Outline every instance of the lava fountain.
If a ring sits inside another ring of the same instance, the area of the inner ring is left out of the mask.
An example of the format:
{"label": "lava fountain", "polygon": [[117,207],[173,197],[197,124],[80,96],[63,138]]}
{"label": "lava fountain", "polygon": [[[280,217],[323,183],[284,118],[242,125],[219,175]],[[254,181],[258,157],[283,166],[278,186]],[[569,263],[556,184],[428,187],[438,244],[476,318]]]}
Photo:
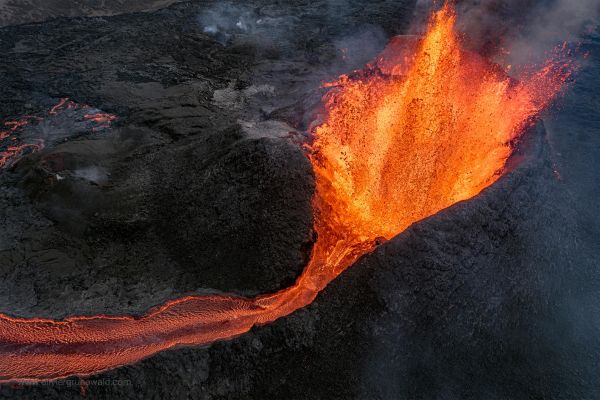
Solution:
{"label": "lava fountain", "polygon": [[312,302],[320,290],[361,256],[370,251],[381,238],[391,238],[413,223],[465,199],[473,197],[500,177],[511,152],[511,145],[560,90],[574,69],[574,63],[550,59],[543,67],[512,80],[497,66],[462,48],[460,37],[454,30],[456,16],[451,5],[447,4],[431,16],[426,35],[418,40],[395,40],[381,56],[363,71],[328,84],[331,89],[324,99],[326,118],[314,131],[314,140],[307,148],[317,178],[314,197],[315,229],[318,236],[308,265],[294,285],[277,293],[250,298],[217,295],[182,297],[153,309],[143,316],[76,316],[60,320],[15,318],[0,314],[0,381],[32,381],[56,379],[73,375],[85,376],[134,362],[163,350],[184,345],[201,345],[243,334],[257,324],[268,323]]}

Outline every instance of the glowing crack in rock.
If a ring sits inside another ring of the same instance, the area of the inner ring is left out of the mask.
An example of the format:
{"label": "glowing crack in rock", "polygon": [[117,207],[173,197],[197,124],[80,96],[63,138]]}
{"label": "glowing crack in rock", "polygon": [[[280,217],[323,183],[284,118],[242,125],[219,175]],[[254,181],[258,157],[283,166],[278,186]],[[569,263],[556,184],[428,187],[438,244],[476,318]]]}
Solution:
{"label": "glowing crack in rock", "polygon": [[0,315],[0,381],[27,381],[48,380],[75,375],[85,376],[135,362],[161,351],[178,346],[201,345],[243,334],[258,324],[266,324],[309,304],[326,285],[361,256],[372,250],[379,238],[391,238],[413,223],[476,195],[499,178],[511,153],[511,144],[559,92],[575,67],[574,63],[551,59],[541,68],[511,80],[498,66],[462,49],[459,37],[454,31],[455,13],[451,5],[446,5],[430,17],[428,29],[423,38],[393,41],[381,57],[356,76],[344,76],[327,85],[332,88],[324,100],[326,119],[314,132],[314,140],[308,148],[316,179],[316,190],[313,201],[317,237],[309,263],[294,285],[278,292],[253,298],[215,295],[183,297],[154,308],[141,317],[100,315],[70,317],[63,320],[13,318],[7,315]]}
{"label": "glowing crack in rock", "polygon": [[[89,106],[75,103],[67,98],[63,98],[47,112],[47,115],[27,115],[14,120],[8,120],[0,125],[0,169],[13,167],[22,157],[28,154],[40,151],[53,142],[57,142],[67,139],[78,131],[89,132],[98,132],[110,128],[112,123],[116,120],[116,116],[111,114],[102,112]],[[63,132],[59,129],[52,129],[52,121],[59,120],[63,117],[74,127]]]}

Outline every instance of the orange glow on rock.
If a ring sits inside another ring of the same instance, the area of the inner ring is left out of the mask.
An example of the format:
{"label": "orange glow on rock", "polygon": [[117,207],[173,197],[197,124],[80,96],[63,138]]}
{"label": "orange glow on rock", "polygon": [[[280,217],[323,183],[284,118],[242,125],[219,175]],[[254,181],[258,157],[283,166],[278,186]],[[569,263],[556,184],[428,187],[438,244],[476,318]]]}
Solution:
{"label": "orange glow on rock", "polygon": [[500,177],[511,151],[511,144],[560,90],[573,69],[573,65],[551,61],[541,69],[512,80],[498,67],[476,55],[462,50],[459,36],[454,32],[455,14],[450,4],[433,14],[425,38],[395,38],[380,58],[354,77],[344,76],[329,85],[332,89],[324,100],[326,115],[325,122],[315,128],[309,156],[316,175],[316,192],[314,196],[315,228],[318,235],[309,264],[294,285],[279,292],[250,299],[218,295],[186,297],[171,301],[138,318],[127,316],[70,317],[64,320],[22,319],[0,315],[0,381],[30,381],[54,379],[74,375],[85,376],[134,362],[163,350],[182,345],[200,345],[240,335],[256,325],[270,322],[309,304],[328,283],[373,247],[380,237],[391,238],[412,224],[460,201],[473,197]]}

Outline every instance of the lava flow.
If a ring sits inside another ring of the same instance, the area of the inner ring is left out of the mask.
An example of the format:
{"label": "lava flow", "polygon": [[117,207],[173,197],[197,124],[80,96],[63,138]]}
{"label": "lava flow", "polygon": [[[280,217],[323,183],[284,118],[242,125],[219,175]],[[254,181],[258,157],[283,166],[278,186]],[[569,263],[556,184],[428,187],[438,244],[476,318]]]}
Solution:
{"label": "lava flow", "polygon": [[26,153],[38,151],[42,149],[44,145],[43,140],[39,139],[34,143],[21,143],[18,139],[18,132],[24,127],[28,125],[33,121],[35,122],[39,121],[39,117],[29,116],[24,116],[17,120],[6,121],[4,124],[5,130],[0,131],[0,144],[3,148],[0,152],[0,168],[13,165],[17,161]]}
{"label": "lava flow", "polygon": [[309,264],[294,285],[277,293],[251,298],[218,295],[183,297],[151,310],[143,317],[111,316],[70,317],[64,320],[22,319],[0,314],[0,381],[31,381],[55,379],[74,375],[85,376],[134,362],[163,350],[182,345],[200,345],[242,334],[256,324],[268,323],[312,302],[320,290],[361,256],[372,250],[379,237],[391,238],[413,223],[465,199],[473,197],[500,177],[511,151],[511,145],[560,90],[575,66],[569,62],[550,60],[538,70],[511,80],[498,66],[462,49],[460,39],[454,30],[456,16],[452,7],[447,4],[431,16],[426,35],[421,39],[394,40],[381,57],[363,71],[328,84],[332,88],[323,100],[328,116],[314,131],[314,142],[308,147],[316,178],[316,191],[314,196],[315,228],[318,235]]}
{"label": "lava flow", "polygon": [[[58,142],[68,138],[61,135],[52,138],[46,131],[43,137],[28,137],[24,134],[27,129],[35,130],[36,127],[45,122],[50,118],[59,118],[61,114],[69,110],[73,113],[81,112],[85,113],[81,121],[69,121],[76,123],[83,123],[83,130],[95,132],[110,128],[112,122],[116,119],[115,115],[101,112],[86,105],[78,104],[66,98],[62,98],[59,102],[48,110],[47,115],[27,115],[15,120],[9,120],[3,123],[5,129],[0,131],[0,169],[13,167],[24,155],[40,151],[47,146],[47,140]],[[38,133],[42,133],[45,129],[38,129]]]}

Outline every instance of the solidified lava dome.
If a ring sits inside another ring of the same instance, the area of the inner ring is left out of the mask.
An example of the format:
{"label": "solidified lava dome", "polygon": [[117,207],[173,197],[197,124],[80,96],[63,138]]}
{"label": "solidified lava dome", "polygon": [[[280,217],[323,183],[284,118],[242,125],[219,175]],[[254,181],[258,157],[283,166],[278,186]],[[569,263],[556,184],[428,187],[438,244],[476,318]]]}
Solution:
{"label": "solidified lava dome", "polygon": [[372,250],[381,238],[390,239],[414,223],[456,203],[474,197],[501,177],[515,142],[559,92],[576,66],[558,55],[538,68],[529,68],[515,79],[510,77],[497,65],[463,48],[460,37],[455,30],[456,16],[452,6],[448,3],[431,15],[426,33],[421,39],[395,37],[382,54],[360,71],[323,85],[330,89],[323,99],[325,119],[312,132],[313,140],[306,147],[317,180],[313,203],[317,239],[307,266],[293,285],[276,293],[250,298],[219,295],[193,296],[176,299],[153,309],[141,317],[121,316],[75,316],[60,320],[16,318],[0,314],[0,381],[27,381],[50,380],[73,375],[86,376],[135,362],[158,352],[177,346],[201,345],[243,334],[257,324],[267,324],[311,303],[322,289],[360,257]]}

